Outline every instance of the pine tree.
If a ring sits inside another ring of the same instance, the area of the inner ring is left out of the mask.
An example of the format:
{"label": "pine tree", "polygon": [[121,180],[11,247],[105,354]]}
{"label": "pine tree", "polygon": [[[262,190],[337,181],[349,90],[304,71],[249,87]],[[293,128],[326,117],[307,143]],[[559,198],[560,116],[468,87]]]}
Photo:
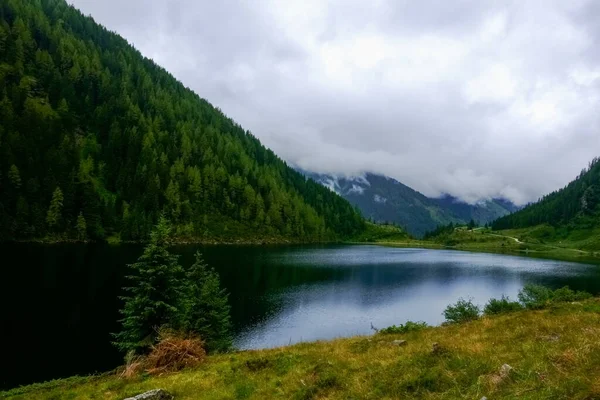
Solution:
{"label": "pine tree", "polygon": [[122,325],[122,330],[114,335],[115,339],[114,343],[120,350],[129,352],[142,353],[148,349],[156,340],[159,328],[168,327],[177,329],[181,323],[181,315],[180,308],[184,285],[183,280],[185,275],[183,269],[178,263],[178,256],[171,254],[167,248],[170,235],[170,229],[169,224],[165,217],[161,216],[157,225],[151,234],[151,238],[137,262],[129,266],[134,270],[135,275],[128,277],[131,285],[125,289],[129,295],[124,296],[125,305],[121,312],[124,317],[121,321]]}
{"label": "pine tree", "polygon": [[60,187],[57,187],[54,192],[52,198],[50,206],[47,213],[46,220],[49,228],[52,229],[57,228],[59,224],[62,216],[62,210],[64,198]]}
{"label": "pine tree", "polygon": [[19,171],[17,167],[13,164],[10,168],[8,174],[8,178],[11,184],[15,189],[19,189],[20,188],[22,183]]}
{"label": "pine tree", "polygon": [[228,303],[228,294],[220,286],[219,274],[213,269],[208,267],[203,260],[201,254],[197,251],[195,263],[186,272],[188,287],[186,302],[186,324],[188,329],[202,338],[205,342],[207,352],[221,352],[229,350],[232,345],[232,325],[230,315],[230,307]]}
{"label": "pine tree", "polygon": [[473,230],[477,225],[475,221],[473,220],[475,219],[471,219],[468,224],[467,227],[469,230]]}
{"label": "pine tree", "polygon": [[77,217],[76,228],[79,240],[85,240],[87,237],[87,228],[86,221],[82,213],[81,211]]}

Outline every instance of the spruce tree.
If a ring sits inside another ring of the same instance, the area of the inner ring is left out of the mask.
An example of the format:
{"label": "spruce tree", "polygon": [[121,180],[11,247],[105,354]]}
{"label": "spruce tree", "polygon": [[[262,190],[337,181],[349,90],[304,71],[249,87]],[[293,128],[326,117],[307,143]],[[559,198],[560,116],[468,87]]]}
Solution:
{"label": "spruce tree", "polygon": [[86,221],[82,213],[81,211],[77,217],[76,228],[79,240],[85,240],[87,237],[87,226]]}
{"label": "spruce tree", "polygon": [[59,224],[62,217],[62,212],[64,197],[60,187],[56,187],[52,197],[51,203],[47,213],[46,220],[49,228],[52,229],[57,228]]}
{"label": "spruce tree", "polygon": [[8,174],[8,178],[10,182],[15,189],[19,189],[20,188],[22,183],[19,171],[19,169],[13,163],[10,168]]}
{"label": "spruce tree", "polygon": [[198,251],[195,255],[196,259],[194,263],[186,272],[187,279],[186,318],[187,329],[198,335],[205,341],[205,345],[208,352],[221,352],[229,350],[232,345],[232,325],[230,315],[230,306],[228,302],[228,293],[220,287],[219,275],[213,268],[209,268],[203,260],[201,255]]}
{"label": "spruce tree", "polygon": [[165,217],[161,216],[157,225],[151,234],[151,240],[136,263],[129,265],[136,273],[128,278],[132,286],[125,288],[128,294],[123,297],[125,305],[121,312],[124,317],[121,321],[122,325],[122,330],[114,335],[115,339],[114,344],[122,351],[141,353],[145,352],[156,340],[159,328],[166,327],[178,329],[181,324],[182,313],[180,309],[184,286],[184,270],[178,263],[178,256],[171,254],[167,249],[169,241],[170,231],[169,224]]}

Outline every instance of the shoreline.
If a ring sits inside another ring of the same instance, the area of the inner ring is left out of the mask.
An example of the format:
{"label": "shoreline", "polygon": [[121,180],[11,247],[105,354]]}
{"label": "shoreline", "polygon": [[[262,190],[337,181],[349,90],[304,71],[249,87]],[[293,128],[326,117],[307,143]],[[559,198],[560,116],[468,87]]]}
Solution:
{"label": "shoreline", "polygon": [[[508,249],[498,249],[491,247],[484,248],[475,246],[446,246],[431,242],[423,242],[418,244],[409,242],[379,242],[374,244],[388,247],[411,248],[422,248],[436,250],[443,250],[462,251],[474,253],[480,253],[506,255],[561,261],[584,263],[600,264],[600,257],[594,255],[594,252],[583,252],[579,250],[566,248],[557,249],[553,251],[525,250],[506,248]],[[365,244],[363,243],[353,243],[356,244]]]}
{"label": "shoreline", "polygon": [[[481,253],[518,256],[532,258],[584,263],[600,264],[600,253],[584,251],[571,248],[549,246],[549,250],[538,250],[522,249],[511,246],[506,247],[488,246],[470,246],[466,243],[455,246],[449,246],[434,242],[421,240],[397,241],[365,241],[343,240],[309,240],[305,241],[274,237],[267,237],[258,239],[238,239],[228,240],[210,239],[176,238],[171,241],[171,246],[199,245],[204,246],[292,246],[315,245],[373,245],[389,247],[463,251],[475,253]],[[113,246],[124,245],[145,245],[147,241],[126,241],[104,240],[100,241],[68,239],[46,239],[16,240],[10,240],[0,241],[0,244],[8,244],[12,243],[49,245],[82,244],[104,244]]]}
{"label": "shoreline", "polygon": [[[593,398],[598,392],[597,380],[600,363],[597,333],[600,329],[600,298],[555,304],[540,310],[525,310],[484,317],[470,322],[441,325],[407,333],[379,333],[367,336],[359,335],[325,341],[316,341],[263,350],[245,350],[208,356],[203,364],[176,372],[126,378],[114,370],[106,373],[84,376],[75,376],[17,387],[0,392],[0,398],[25,399],[68,398],[97,398],[120,399],[158,388],[164,389],[179,398],[239,398],[240,387],[250,393],[246,398],[297,398],[308,389],[328,398],[371,397],[416,399],[425,397],[448,398],[511,398],[532,390],[538,392],[534,398],[567,397]],[[514,377],[498,385],[498,373],[506,363],[514,370]],[[573,396],[573,383],[577,383],[577,396]],[[457,387],[455,377],[461,378]]]}

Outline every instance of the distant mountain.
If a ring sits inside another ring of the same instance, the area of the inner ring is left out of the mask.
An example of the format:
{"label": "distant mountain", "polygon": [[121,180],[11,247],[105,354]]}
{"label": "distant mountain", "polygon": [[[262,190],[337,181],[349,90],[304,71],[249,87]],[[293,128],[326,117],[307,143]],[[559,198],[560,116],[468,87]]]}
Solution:
{"label": "distant mountain", "polygon": [[413,235],[419,237],[441,225],[451,223],[467,223],[472,219],[481,224],[485,224],[517,210],[517,206],[504,199],[496,199],[483,201],[473,205],[465,203],[449,195],[439,198],[430,198],[392,178],[376,174],[368,173],[362,177],[341,178],[330,175],[313,173],[302,171],[306,175],[344,197],[352,204],[359,208],[365,217],[380,222],[392,222],[400,225]]}

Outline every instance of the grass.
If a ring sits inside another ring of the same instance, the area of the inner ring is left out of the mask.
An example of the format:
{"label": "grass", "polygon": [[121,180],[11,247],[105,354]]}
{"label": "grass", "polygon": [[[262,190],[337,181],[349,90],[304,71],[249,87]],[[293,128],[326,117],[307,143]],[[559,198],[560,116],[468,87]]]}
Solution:
{"label": "grass", "polygon": [[[0,398],[23,399],[119,399],[157,388],[167,389],[178,399],[455,399],[479,399],[484,396],[493,399],[600,399],[600,298],[576,302],[551,304],[547,309],[518,311],[459,324],[431,327],[399,334],[385,334],[303,344],[270,350],[250,351],[211,356],[200,367],[175,373],[126,379],[113,375],[73,378],[28,386],[0,394]],[[406,340],[406,346],[395,346],[390,342],[399,339]],[[508,374],[500,371],[505,363],[513,368]]]}
{"label": "grass", "polygon": [[391,246],[408,247],[441,248],[468,251],[520,255],[532,257],[581,262],[600,263],[600,246],[600,233],[580,235],[580,232],[572,232],[565,238],[560,237],[554,232],[549,232],[548,227],[539,226],[533,228],[514,230],[494,231],[484,228],[479,228],[471,231],[464,228],[458,228],[450,234],[444,234],[430,240],[379,240],[378,244]]}
{"label": "grass", "polygon": [[365,230],[348,241],[362,243],[371,243],[383,241],[402,241],[409,240],[409,236],[405,231],[398,227],[393,225],[380,224],[376,224],[366,221]]}

